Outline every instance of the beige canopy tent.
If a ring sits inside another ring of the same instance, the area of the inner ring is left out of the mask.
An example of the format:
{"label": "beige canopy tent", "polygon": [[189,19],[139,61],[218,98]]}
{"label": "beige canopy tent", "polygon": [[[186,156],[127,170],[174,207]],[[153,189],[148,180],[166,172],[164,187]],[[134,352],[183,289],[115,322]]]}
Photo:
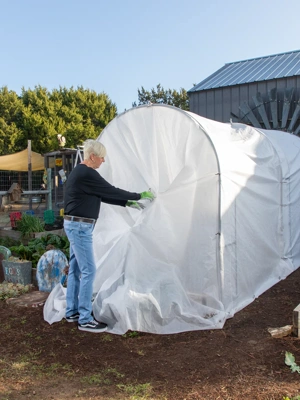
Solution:
{"label": "beige canopy tent", "polygon": [[[10,155],[0,156],[0,170],[5,171],[3,170],[10,171],[28,171],[28,147],[24,150]],[[31,170],[33,171],[44,170],[44,157],[38,153],[31,151]]]}

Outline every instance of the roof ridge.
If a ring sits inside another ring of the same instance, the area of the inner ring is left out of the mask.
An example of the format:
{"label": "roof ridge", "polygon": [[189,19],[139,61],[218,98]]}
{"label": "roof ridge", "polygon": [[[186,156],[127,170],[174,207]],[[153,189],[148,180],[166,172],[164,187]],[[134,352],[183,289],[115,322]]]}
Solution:
{"label": "roof ridge", "polygon": [[300,77],[300,50],[294,50],[288,52],[265,56],[246,60],[227,63],[189,90],[188,93],[236,85],[247,84],[254,82],[271,80],[273,79],[286,78],[295,76]]}
{"label": "roof ridge", "polygon": [[224,66],[241,63],[249,61],[259,60],[272,57],[285,55],[295,53],[299,53],[300,55],[300,50],[292,50],[292,51],[280,53],[265,56],[255,57],[253,58],[236,61],[225,63]]}

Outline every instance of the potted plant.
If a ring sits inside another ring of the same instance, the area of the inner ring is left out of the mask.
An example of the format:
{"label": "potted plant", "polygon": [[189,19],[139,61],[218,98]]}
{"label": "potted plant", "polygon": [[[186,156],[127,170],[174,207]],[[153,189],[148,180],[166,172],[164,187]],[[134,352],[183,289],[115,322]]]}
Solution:
{"label": "potted plant", "polygon": [[44,232],[45,230],[44,226],[45,224],[39,217],[29,214],[23,214],[21,219],[17,221],[16,220],[17,230],[21,232],[21,238],[24,239],[28,239],[34,236],[34,233],[39,232]]}
{"label": "potted plant", "polygon": [[[21,274],[21,267],[27,277],[29,273],[26,269],[27,265],[25,268],[25,262],[28,261],[31,263],[31,282],[37,287],[36,272],[36,267],[39,260],[43,255],[46,251],[53,249],[59,249],[65,254],[68,259],[69,255],[69,242],[67,237],[49,233],[46,233],[45,235],[39,238],[33,238],[29,241],[27,245],[21,243],[17,243],[9,248],[14,257],[9,265],[6,262],[6,267],[17,268],[15,269],[7,270],[9,275],[14,275],[8,277],[12,283],[15,274],[19,272],[19,277]],[[17,267],[17,262],[23,263]]]}
{"label": "potted plant", "polygon": [[16,283],[26,285],[31,284],[32,280],[32,262],[28,260],[19,258],[14,256],[10,256],[7,260],[3,260],[2,263],[4,275],[4,278],[6,282]]}
{"label": "potted plant", "polygon": [[10,247],[12,254],[7,260],[3,260],[2,264],[4,276],[4,281],[17,284],[27,285],[32,283],[32,269],[31,250],[25,244],[19,243],[21,244]]}

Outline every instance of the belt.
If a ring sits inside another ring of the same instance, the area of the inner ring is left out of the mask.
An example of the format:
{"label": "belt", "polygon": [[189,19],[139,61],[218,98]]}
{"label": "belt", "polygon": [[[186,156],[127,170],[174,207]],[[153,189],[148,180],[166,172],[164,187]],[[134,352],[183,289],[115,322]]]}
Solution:
{"label": "belt", "polygon": [[64,215],[64,219],[69,221],[80,222],[93,224],[97,221],[95,219],[80,217],[74,216]]}

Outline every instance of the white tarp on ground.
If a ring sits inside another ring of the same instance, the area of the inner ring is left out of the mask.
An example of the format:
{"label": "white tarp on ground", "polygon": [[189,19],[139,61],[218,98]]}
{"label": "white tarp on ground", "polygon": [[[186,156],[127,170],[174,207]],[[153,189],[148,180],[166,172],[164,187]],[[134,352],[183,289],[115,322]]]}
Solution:
{"label": "white tarp on ground", "polygon": [[108,324],[110,332],[121,334],[129,330],[134,330],[162,334],[193,330],[222,328],[226,320],[251,302],[262,293],[300,266],[300,177],[299,138],[283,132],[258,130],[241,124],[222,124],[170,106],[152,105],[132,109],[116,117],[104,130],[99,139],[106,146],[108,154],[99,171],[101,175],[117,187],[139,192],[151,188],[158,196],[144,211],[102,204],[94,235],[94,248],[97,266],[94,290],[97,294],[93,306],[95,317]]}

